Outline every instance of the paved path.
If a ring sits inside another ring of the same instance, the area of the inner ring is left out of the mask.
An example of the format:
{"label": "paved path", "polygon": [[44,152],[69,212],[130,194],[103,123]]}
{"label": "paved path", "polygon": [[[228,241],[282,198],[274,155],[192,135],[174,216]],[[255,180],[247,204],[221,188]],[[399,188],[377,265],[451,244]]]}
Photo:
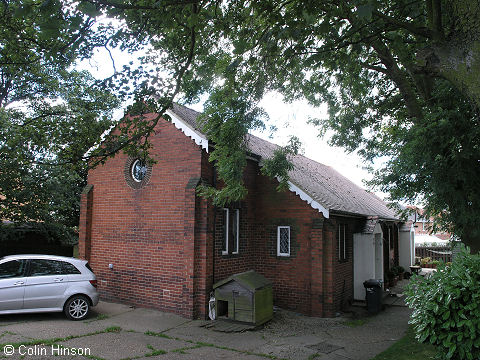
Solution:
{"label": "paved path", "polygon": [[[65,319],[62,314],[42,314],[7,316],[0,316],[0,358],[11,359],[106,359],[110,360],[131,359],[178,359],[182,360],[199,359],[300,359],[343,360],[348,359],[367,360],[386,349],[404,335],[410,311],[405,307],[391,306],[376,316],[364,317],[362,309],[357,309],[361,314],[359,319],[338,318],[332,319],[313,318],[286,311],[277,311],[273,320],[261,329],[239,333],[223,333],[204,328],[205,321],[191,321],[175,315],[148,309],[134,309],[124,305],[102,302],[93,310],[89,319],[82,322],[73,322]],[[5,356],[4,345],[16,345],[12,356]]]}

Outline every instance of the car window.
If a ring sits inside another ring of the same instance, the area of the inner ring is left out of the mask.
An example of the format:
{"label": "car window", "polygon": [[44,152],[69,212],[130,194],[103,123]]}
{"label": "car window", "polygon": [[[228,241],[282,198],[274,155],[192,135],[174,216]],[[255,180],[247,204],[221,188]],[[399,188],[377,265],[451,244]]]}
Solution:
{"label": "car window", "polygon": [[25,262],[24,260],[13,260],[0,264],[0,279],[18,277],[22,276],[24,270]]}
{"label": "car window", "polygon": [[63,274],[81,274],[81,273],[73,264],[65,262],[62,262],[63,268]]}
{"label": "car window", "polygon": [[89,263],[86,263],[85,265],[87,269],[91,271],[93,273],[94,273],[92,268],[91,267]]}
{"label": "car window", "polygon": [[63,266],[61,261],[41,259],[35,259],[30,261],[30,276],[40,276],[55,275],[59,275],[64,274]]}

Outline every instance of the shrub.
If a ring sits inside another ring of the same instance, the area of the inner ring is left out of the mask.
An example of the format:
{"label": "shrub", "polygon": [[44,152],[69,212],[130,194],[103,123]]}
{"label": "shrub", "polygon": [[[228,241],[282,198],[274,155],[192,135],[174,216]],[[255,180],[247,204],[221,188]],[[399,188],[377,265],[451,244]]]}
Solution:
{"label": "shrub", "polygon": [[430,263],[431,262],[431,258],[429,257],[425,257],[427,258],[422,258],[420,261],[420,265],[423,266],[424,266]]}
{"label": "shrub", "polygon": [[393,277],[398,276],[398,268],[396,266],[392,266],[390,271],[392,272],[393,276]]}
{"label": "shrub", "polygon": [[414,327],[418,341],[431,343],[437,347],[440,359],[480,359],[480,255],[471,255],[463,250],[450,266],[440,265],[438,271],[428,278],[424,278],[417,276],[413,277],[406,291],[406,302],[413,310],[410,322]]}

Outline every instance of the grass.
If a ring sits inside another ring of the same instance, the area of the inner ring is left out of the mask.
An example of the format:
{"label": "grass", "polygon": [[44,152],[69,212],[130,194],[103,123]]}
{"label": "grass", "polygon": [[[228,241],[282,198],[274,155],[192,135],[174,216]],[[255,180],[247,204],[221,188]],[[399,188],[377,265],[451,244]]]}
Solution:
{"label": "grass", "polygon": [[149,345],[147,345],[147,348],[152,351],[151,352],[144,355],[146,357],[151,357],[166,354],[167,352],[163,350],[159,349],[155,349],[153,346]]}
{"label": "grass", "polygon": [[221,346],[211,343],[196,341],[174,337],[169,336],[163,333],[159,333],[148,331],[143,334],[150,336],[158,337],[191,343],[193,345],[190,347],[185,347],[172,350],[170,351],[183,354],[188,350],[204,347],[212,347],[218,349],[226,350],[247,355],[251,355],[268,358],[273,360],[280,359],[273,355],[253,352],[231,348],[229,347]]}
{"label": "grass", "polygon": [[144,335],[159,337],[168,339],[172,339],[173,338],[167,335],[162,333],[158,333],[150,331],[148,331],[144,333],[146,334]]}
{"label": "grass", "polygon": [[409,327],[405,336],[399,340],[386,350],[372,359],[370,360],[430,360],[435,358],[436,351],[435,347],[429,344],[424,344],[420,343],[416,340],[413,328]]}
{"label": "grass", "polygon": [[367,319],[352,319],[354,320],[349,320],[344,322],[344,325],[354,328],[356,327],[365,325],[368,321]]}
{"label": "grass", "polygon": [[92,322],[108,319],[111,316],[104,314],[98,314],[100,315],[96,315],[98,316],[92,319],[86,320],[83,322],[88,324]]}

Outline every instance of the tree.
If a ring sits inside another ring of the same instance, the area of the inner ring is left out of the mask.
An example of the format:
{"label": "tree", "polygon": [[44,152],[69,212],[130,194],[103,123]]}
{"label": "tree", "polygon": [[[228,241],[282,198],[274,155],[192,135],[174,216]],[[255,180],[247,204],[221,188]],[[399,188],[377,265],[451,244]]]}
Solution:
{"label": "tree", "polygon": [[[245,162],[244,136],[249,129],[263,126],[265,114],[257,105],[267,91],[278,91],[289,101],[302,97],[314,105],[328,102],[329,119],[312,119],[322,130],[335,130],[331,142],[352,151],[357,150],[368,162],[387,155],[389,159],[371,184],[390,192],[393,200],[425,199],[428,214],[440,214],[442,225],[458,235],[476,253],[480,248],[480,228],[476,220],[480,208],[478,179],[480,154],[478,125],[480,98],[478,83],[480,47],[480,2],[428,0],[352,1],[250,1],[150,0],[26,0],[19,2],[2,1],[0,10],[3,15],[0,102],[5,165],[2,192],[11,191],[2,209],[14,209],[9,214],[24,213],[31,201],[12,192],[26,191],[25,185],[11,186],[13,179],[51,178],[53,164],[75,168],[82,163],[94,166],[120,151],[147,157],[150,137],[159,118],[178,96],[188,103],[196,101],[205,93],[211,94],[205,108],[205,130],[216,147],[210,159],[215,160],[220,178],[227,184],[223,190],[204,188],[203,192],[219,204],[245,196],[241,175]],[[97,46],[117,46],[128,51],[145,49],[139,68],[126,67],[101,83],[71,69],[76,60],[88,57]],[[130,114],[93,152],[85,152],[112,123],[108,121],[108,110],[115,102],[100,85],[108,85],[120,97],[135,95],[135,102],[128,110]],[[289,155],[298,147],[294,140],[293,146],[278,152],[264,167],[264,172],[285,182]],[[115,29],[96,24],[94,19],[104,15],[117,19],[122,25]],[[23,174],[11,175],[17,165],[12,159],[25,162]],[[151,121],[141,115],[156,111],[158,116]],[[11,104],[20,102],[25,106],[13,108]],[[75,141],[68,141],[74,131]],[[40,137],[38,128],[45,130]]]}
{"label": "tree", "polygon": [[93,29],[94,19],[86,14],[85,9],[78,7],[71,1],[48,1],[26,0],[0,2],[0,115],[0,218],[22,224],[30,222],[49,225],[48,229],[58,229],[59,235],[78,225],[79,205],[79,194],[86,181],[87,163],[81,161],[88,149],[97,142],[100,136],[112,123],[110,110],[118,106],[118,100],[86,72],[72,70],[76,60],[89,56],[93,48],[100,45],[103,40],[101,33]]}
{"label": "tree", "polygon": [[[212,155],[220,175],[229,188],[222,191],[211,189],[204,191],[218,203],[237,199],[245,194],[239,171],[229,171],[245,165],[243,136],[250,128],[262,126],[264,114],[256,105],[267,91],[279,91],[287,101],[305,97],[312,105],[329,104],[329,119],[312,119],[322,130],[335,130],[331,142],[352,151],[357,150],[369,162],[387,155],[389,159],[372,184],[390,192],[392,200],[424,199],[428,214],[441,214],[442,225],[458,235],[475,252],[480,251],[480,227],[476,219],[480,211],[480,196],[478,179],[480,154],[478,124],[480,99],[479,78],[480,65],[480,2],[457,0],[322,1],[318,2],[297,0],[227,1],[172,0],[168,1],[84,0],[99,10],[126,21],[130,34],[123,41],[135,34],[150,45],[150,55],[144,58],[145,63],[155,60],[167,73],[177,75],[181,67],[180,94],[186,102],[196,101],[205,91],[211,95],[205,106],[205,128],[216,147]],[[163,93],[154,75],[141,99],[147,103],[145,95]],[[269,166],[271,176],[280,175],[280,166]],[[290,151],[285,151],[276,158],[283,164]],[[161,108],[153,102],[139,112]]]}

